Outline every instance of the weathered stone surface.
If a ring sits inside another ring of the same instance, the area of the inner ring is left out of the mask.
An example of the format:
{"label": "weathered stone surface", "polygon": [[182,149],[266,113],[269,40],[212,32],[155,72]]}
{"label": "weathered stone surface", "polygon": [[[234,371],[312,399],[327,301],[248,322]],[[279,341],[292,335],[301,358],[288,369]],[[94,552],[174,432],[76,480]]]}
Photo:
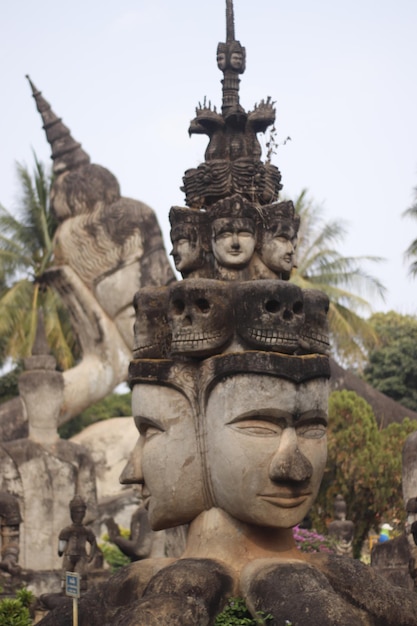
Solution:
{"label": "weathered stone surface", "polygon": [[95,483],[94,464],[86,449],[67,441],[59,440],[53,444],[43,445],[27,439],[5,443],[0,450],[0,489],[16,495],[24,522],[21,526],[21,544],[20,563],[24,568],[43,569],[60,568],[61,564],[57,552],[59,530],[68,523],[68,501],[77,493],[82,494],[88,505],[88,517],[90,521],[97,516],[97,503]]}
{"label": "weathered stone surface", "polygon": [[416,626],[417,598],[415,593],[393,585],[380,575],[371,567],[365,565],[357,560],[334,555],[311,555],[311,564],[323,573],[336,593],[353,606],[359,608],[366,613],[369,624],[377,626]]}
{"label": "weathered stone surface", "polygon": [[287,620],[294,626],[352,626],[371,624],[366,618],[363,611],[358,607],[351,606],[340,594],[336,593],[327,579],[320,571],[308,564],[296,562],[283,562],[279,564],[267,564],[269,563],[256,562],[245,571],[241,583],[247,605],[253,615],[259,612],[273,615],[272,624],[284,624]]}
{"label": "weathered stone surface", "polygon": [[374,544],[371,553],[371,566],[382,576],[393,584],[406,589],[412,590],[414,586],[409,570],[409,564],[411,557],[410,547],[406,535],[403,534],[398,537],[386,542]]}

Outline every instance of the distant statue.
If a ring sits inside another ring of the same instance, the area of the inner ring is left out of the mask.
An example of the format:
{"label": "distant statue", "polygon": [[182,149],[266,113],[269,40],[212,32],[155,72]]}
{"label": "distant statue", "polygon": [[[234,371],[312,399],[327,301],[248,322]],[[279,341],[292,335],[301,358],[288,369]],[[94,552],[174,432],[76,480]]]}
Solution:
{"label": "distant statue", "polygon": [[149,523],[147,510],[141,504],[136,511],[132,514],[130,529],[130,534],[129,539],[121,535],[119,527],[112,517],[105,520],[106,525],[108,530],[109,540],[113,543],[118,546],[121,551],[133,561],[137,561],[149,557],[151,553],[154,533],[151,528]]}
{"label": "distant statue", "polygon": [[[71,518],[73,523],[62,530],[59,535],[58,556],[64,556],[63,567],[64,571],[76,572],[82,575],[81,588],[86,590],[87,586],[87,574],[86,576],[87,565],[92,562],[98,551],[95,535],[92,530],[88,528],[82,523],[86,512],[86,505],[84,501],[80,496],[76,495],[71,501],[69,506]],[[90,549],[88,553],[86,547],[86,543],[90,544]]]}
{"label": "distant statue", "polygon": [[0,492],[0,524],[1,546],[1,554],[0,569],[5,571],[13,575],[19,574],[21,570],[18,561],[20,549],[19,544],[20,533],[19,528],[22,521],[18,501],[16,497],[8,493]]}
{"label": "distant statue", "polygon": [[334,521],[329,524],[328,531],[329,535],[335,539],[336,543],[336,553],[342,555],[349,556],[353,556],[352,547],[354,535],[354,524],[351,520],[346,520],[346,503],[342,495],[338,494],[336,497],[334,503]]}

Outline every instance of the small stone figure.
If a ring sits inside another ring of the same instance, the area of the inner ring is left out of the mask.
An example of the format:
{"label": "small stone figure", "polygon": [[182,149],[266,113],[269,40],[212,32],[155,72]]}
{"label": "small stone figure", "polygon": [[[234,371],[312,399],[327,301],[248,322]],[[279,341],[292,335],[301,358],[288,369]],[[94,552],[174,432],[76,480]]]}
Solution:
{"label": "small stone figure", "polygon": [[1,546],[1,554],[0,569],[6,571],[12,575],[16,575],[20,573],[21,569],[18,564],[19,552],[19,540],[20,536],[19,527],[22,521],[18,501],[16,497],[6,492],[0,492],[0,524]]}
{"label": "small stone figure", "polygon": [[[95,536],[92,530],[88,528],[82,523],[86,512],[86,505],[84,501],[80,496],[76,495],[71,501],[69,506],[71,518],[73,523],[62,530],[59,535],[59,539],[58,552],[59,556],[64,556],[63,567],[64,571],[76,572],[82,574],[81,589],[87,589],[87,576],[86,574],[87,564],[92,562],[98,550]],[[90,549],[88,554],[86,548],[86,543],[90,543]]]}
{"label": "small stone figure", "polygon": [[109,540],[113,543],[118,546],[121,551],[133,561],[137,561],[149,557],[152,549],[153,533],[149,523],[147,511],[142,504],[138,508],[132,516],[131,521],[129,539],[121,536],[119,527],[112,517],[105,520],[106,525],[108,530]]}
{"label": "small stone figure", "polygon": [[336,553],[345,556],[352,556],[352,546],[354,534],[354,524],[351,520],[346,520],[346,503],[342,495],[338,494],[336,497],[334,503],[334,514],[335,520],[329,524],[328,531],[329,535],[336,540]]}

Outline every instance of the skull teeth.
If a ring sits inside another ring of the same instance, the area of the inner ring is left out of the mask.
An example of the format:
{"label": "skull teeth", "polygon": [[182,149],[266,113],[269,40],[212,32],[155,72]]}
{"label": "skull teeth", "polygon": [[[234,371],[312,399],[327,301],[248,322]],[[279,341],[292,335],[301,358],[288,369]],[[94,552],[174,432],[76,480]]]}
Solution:
{"label": "skull teeth", "polygon": [[286,332],[279,332],[275,330],[255,329],[248,329],[248,333],[250,338],[254,340],[269,344],[278,344],[291,343],[296,345],[297,341],[297,337],[294,333]]}

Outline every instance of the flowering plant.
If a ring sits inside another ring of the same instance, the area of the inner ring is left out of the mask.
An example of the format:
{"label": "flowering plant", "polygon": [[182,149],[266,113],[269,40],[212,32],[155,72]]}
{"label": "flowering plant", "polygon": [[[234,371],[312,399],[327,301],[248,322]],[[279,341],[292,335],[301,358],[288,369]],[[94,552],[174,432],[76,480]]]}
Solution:
{"label": "flowering plant", "polygon": [[330,537],[322,535],[313,530],[309,530],[301,528],[298,525],[293,528],[293,535],[298,549],[302,551],[311,553],[314,552],[335,553],[335,541]]}

